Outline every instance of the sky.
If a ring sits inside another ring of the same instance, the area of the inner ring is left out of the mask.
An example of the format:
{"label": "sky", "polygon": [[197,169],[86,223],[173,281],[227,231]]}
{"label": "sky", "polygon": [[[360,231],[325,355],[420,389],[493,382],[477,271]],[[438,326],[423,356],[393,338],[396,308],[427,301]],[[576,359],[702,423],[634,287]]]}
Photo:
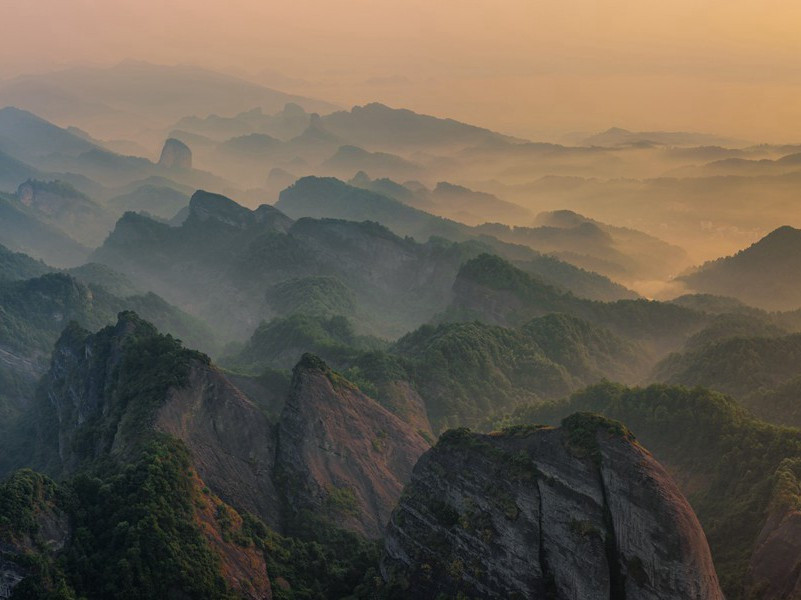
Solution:
{"label": "sky", "polygon": [[801,3],[796,0],[347,0],[168,0],[0,0],[3,29],[0,39],[0,78],[79,64],[112,64],[128,58],[163,64],[189,63],[233,73],[277,88],[349,106],[374,101],[473,122],[513,134],[552,139],[573,131],[599,131],[614,125],[639,130],[693,130],[730,135],[754,141],[800,141],[801,135]]}

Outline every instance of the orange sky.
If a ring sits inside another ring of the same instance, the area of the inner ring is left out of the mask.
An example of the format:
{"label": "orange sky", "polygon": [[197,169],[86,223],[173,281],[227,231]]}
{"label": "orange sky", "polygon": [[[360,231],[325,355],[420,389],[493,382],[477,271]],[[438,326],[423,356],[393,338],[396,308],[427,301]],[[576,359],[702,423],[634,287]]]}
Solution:
{"label": "orange sky", "polygon": [[0,77],[83,62],[107,64],[130,57],[165,64],[185,62],[231,71],[291,91],[348,105],[374,100],[479,123],[512,133],[542,137],[575,130],[596,130],[615,125],[636,129],[690,129],[729,134],[756,140],[799,141],[801,132],[801,2],[786,0],[487,0],[230,0],[215,2],[199,0],[0,0],[3,28],[0,38]]}

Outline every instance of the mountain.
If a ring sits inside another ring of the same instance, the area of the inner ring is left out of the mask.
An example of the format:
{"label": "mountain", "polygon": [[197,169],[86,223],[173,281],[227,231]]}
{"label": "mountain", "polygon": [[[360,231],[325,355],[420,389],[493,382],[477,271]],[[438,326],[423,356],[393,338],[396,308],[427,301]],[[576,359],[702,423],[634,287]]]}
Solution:
{"label": "mountain", "polygon": [[0,190],[9,192],[16,189],[19,184],[23,181],[39,177],[41,174],[37,169],[0,151]]}
{"label": "mountain", "polygon": [[273,114],[265,114],[261,107],[242,112],[232,117],[227,117],[214,114],[204,118],[194,117],[184,117],[175,124],[173,129],[185,131],[205,136],[212,139],[220,141],[235,138],[262,134],[283,140],[287,140],[301,134],[309,124],[311,116],[298,104],[291,102],[285,105],[282,110]]}
{"label": "mountain", "polygon": [[423,176],[425,171],[423,167],[397,155],[384,152],[370,152],[355,145],[345,145],[339,147],[333,155],[321,164],[321,168],[336,175],[349,177],[361,170],[365,170],[380,177],[393,177],[406,179],[419,177]]}
{"label": "mountain", "polygon": [[104,240],[114,223],[114,217],[101,206],[66,182],[58,181],[27,180],[18,187],[16,194],[17,200],[35,214],[43,221],[64,231],[68,236],[82,244],[90,247],[98,245]]}
{"label": "mountain", "polygon": [[190,196],[170,186],[147,184],[142,184],[132,190],[113,197],[106,202],[109,209],[120,215],[126,212],[141,212],[165,219],[169,219],[176,215],[180,210],[188,206]]}
{"label": "mountain", "polygon": [[408,373],[408,377],[423,400],[433,431],[440,432],[448,427],[473,426],[491,414],[502,413],[521,403],[558,398],[574,390],[608,377],[626,381],[636,381],[642,366],[639,349],[605,330],[574,317],[558,314],[551,314],[530,321],[515,329],[497,327],[476,322],[443,324],[438,326],[424,326],[398,340],[387,352],[400,358]]}
{"label": "mountain", "polygon": [[801,452],[801,435],[797,430],[772,426],[755,419],[731,399],[705,389],[661,386],[629,389],[617,384],[605,383],[578,393],[565,401],[520,409],[506,423],[555,423],[577,411],[591,411],[624,422],[636,437],[671,474],[697,514],[706,534],[720,581],[727,598],[738,600],[750,598],[778,600],[798,591],[795,567],[799,558],[799,549],[793,543],[787,544],[786,532],[792,531],[797,518],[796,497],[793,487],[798,481],[795,469]]}
{"label": "mountain", "polygon": [[418,458],[429,446],[424,437],[401,419],[361,392],[352,384],[332,371],[318,358],[305,354],[295,368],[290,392],[279,422],[278,433],[279,445],[275,468],[285,480],[288,507],[301,519],[304,512],[317,515],[331,514],[338,525],[373,538],[380,536]]}
{"label": "mountain", "polygon": [[695,292],[729,296],[751,305],[770,310],[789,310],[801,307],[801,286],[796,284],[797,274],[801,268],[801,230],[786,225],[775,230],[751,246],[731,256],[707,263],[677,279]]}
{"label": "mountain", "polygon": [[356,335],[352,324],[345,318],[296,314],[261,325],[238,353],[220,359],[225,367],[253,375],[291,367],[304,352],[310,351],[322,357],[391,411],[414,421],[422,431],[439,433],[450,427],[478,424],[492,414],[502,414],[523,403],[559,398],[570,392],[609,377],[628,382],[638,381],[649,367],[637,345],[623,340],[608,331],[566,314],[550,314],[530,321],[518,328],[505,328],[474,322],[425,325],[390,344],[367,336]]}
{"label": "mountain", "polygon": [[778,330],[770,337],[765,336],[766,331],[750,332],[751,336],[733,336],[712,341],[706,344],[692,346],[684,353],[671,355],[657,365],[651,376],[651,380],[691,386],[701,385],[732,395],[759,417],[777,424],[796,427],[801,425],[801,405],[796,394],[801,378],[801,334],[783,335],[784,331]]}
{"label": "mountain", "polygon": [[325,127],[334,134],[371,150],[388,150],[397,149],[416,150],[420,149],[441,150],[458,148],[498,141],[516,142],[515,139],[484,129],[449,119],[443,119],[417,113],[404,109],[394,109],[378,103],[372,103],[362,106],[355,106],[349,111],[338,111],[325,116],[321,119]]}
{"label": "mountain", "polygon": [[165,66],[133,61],[125,61],[111,67],[76,67],[47,73],[23,75],[3,82],[0,86],[0,104],[18,106],[41,115],[46,119],[78,126],[89,131],[102,130],[107,137],[134,137],[147,128],[165,128],[187,114],[223,114],[248,110],[258,106],[269,112],[280,110],[290,101],[313,111],[329,111],[337,108],[328,103],[285,94],[236,77],[192,66]]}
{"label": "mountain", "polygon": [[12,106],[0,107],[0,151],[37,166],[45,165],[47,156],[56,155],[75,157],[88,152],[100,149],[95,144],[32,113]]}
{"label": "mountain", "polygon": [[[182,312],[152,293],[132,295],[124,298],[113,295],[104,288],[94,284],[85,284],[64,273],[49,273],[34,278],[12,281],[0,281],[0,379],[0,412],[5,416],[0,421],[0,435],[17,427],[16,417],[30,402],[38,379],[46,371],[48,359],[54,343],[67,323],[74,321],[88,327],[97,328],[113,321],[120,310],[131,309],[139,311],[164,329],[177,335],[193,346],[216,350],[215,338],[204,324]],[[76,276],[87,277],[87,269],[77,271]]]}
{"label": "mountain", "polygon": [[[420,435],[314,356],[306,355],[297,366],[280,418],[275,423],[261,410],[259,397],[249,398],[201,353],[188,350],[131,312],[122,312],[116,323],[92,334],[72,323],[62,334],[27,420],[12,440],[5,436],[0,444],[16,443],[15,453],[2,455],[5,461],[24,460],[60,478],[60,488],[30,471],[16,472],[0,490],[0,508],[9,500],[22,514],[6,510],[0,527],[30,528],[42,497],[56,516],[68,513],[61,545],[37,545],[30,554],[43,569],[28,570],[23,548],[4,546],[3,560],[12,566],[1,573],[3,584],[71,589],[87,597],[128,595],[132,589],[155,598],[156,588],[181,590],[192,598],[269,598],[271,586],[334,597],[353,589],[378,556],[363,536],[378,537],[418,457],[429,446]],[[4,486],[25,484],[28,480],[49,491],[28,497]],[[137,562],[122,559],[141,552]],[[113,566],[100,558],[113,558]]]}
{"label": "mountain", "polygon": [[363,188],[351,186],[333,178],[304,177],[282,192],[276,206],[292,217],[338,218],[358,221],[365,219],[382,223],[399,235],[411,236],[420,241],[426,240],[433,236],[442,237],[454,241],[474,240],[486,246],[494,252],[512,260],[519,261],[534,271],[547,276],[548,280],[566,289],[589,294],[596,299],[617,299],[635,296],[632,292],[599,275],[585,271],[567,263],[558,264],[516,241],[512,243],[501,241],[492,234],[507,232],[506,226],[498,226],[498,230],[488,231],[482,227],[472,227],[419,210],[393,198]]}
{"label": "mountain", "polygon": [[612,226],[590,219],[572,211],[563,210],[539,214],[536,219],[536,227],[512,227],[495,223],[479,226],[478,230],[511,243],[524,244],[537,250],[586,269],[617,279],[629,281],[666,278],[680,272],[689,265],[685,250],[633,229]]}
{"label": "mountain", "polygon": [[416,465],[412,479],[392,517],[387,534],[381,572],[407,597],[430,599],[445,597],[521,598],[723,598],[704,534],[694,513],[666,471],[620,424],[590,415],[577,414],[564,420],[561,428],[521,427],[484,436],[463,430],[449,431]]}
{"label": "mountain", "polygon": [[531,219],[529,211],[515,204],[504,201],[491,194],[480,192],[458,185],[443,181],[438,183],[433,190],[415,182],[408,182],[402,185],[386,177],[371,179],[365,171],[359,171],[348,183],[356,187],[367,189],[399,201],[409,206],[440,216],[455,220],[470,225],[478,225],[489,220],[496,220],[504,222],[519,222]]}
{"label": "mountain", "polygon": [[435,187],[431,192],[431,199],[436,205],[436,212],[470,225],[478,225],[489,220],[516,223],[530,219],[531,213],[518,205],[500,199],[492,194],[472,190],[463,186],[441,181]]}
{"label": "mountain", "polygon": [[660,145],[675,147],[718,146],[733,148],[745,146],[746,142],[705,133],[653,131],[649,132],[635,132],[617,127],[613,127],[605,131],[582,139],[580,144],[590,146],[607,146],[611,147],[624,146]]}
{"label": "mountain", "polygon": [[180,140],[173,138],[168,138],[165,142],[158,162],[159,166],[169,169],[192,169],[192,153],[190,148]]}
{"label": "mountain", "polygon": [[0,245],[0,280],[5,281],[12,281],[28,279],[40,276],[53,271],[51,268],[41,261],[36,260],[23,253],[13,252],[4,246]]}
{"label": "mountain", "polygon": [[708,315],[670,303],[642,300],[620,300],[613,302],[590,301],[562,291],[496,256],[484,254],[465,263],[461,268],[453,285],[452,303],[440,318],[444,320],[458,320],[479,319],[485,322],[508,326],[519,326],[532,318],[556,312],[576,316],[593,324],[607,329],[624,339],[635,342],[646,354],[642,360],[653,360],[681,347],[688,337],[701,330],[710,319]]}
{"label": "mountain", "polygon": [[48,264],[63,267],[75,266],[84,262],[90,251],[56,227],[42,219],[42,216],[20,202],[16,196],[0,194],[0,242],[11,250],[24,253],[35,258],[43,260]]}
{"label": "mountain", "polygon": [[[278,285],[287,280],[334,276],[347,290],[339,290],[358,305],[357,313],[365,331],[387,336],[398,336],[432,317],[448,304],[452,280],[462,261],[481,252],[483,247],[437,240],[423,244],[400,238],[376,223],[304,218],[294,222],[273,207],[264,205],[252,212],[227,198],[199,191],[190,200],[190,214],[180,227],[172,227],[130,212],[122,217],[102,247],[97,250],[93,259],[125,274],[139,289],[151,289],[187,311],[213,323],[224,337],[243,339],[251,334],[260,322],[279,315],[288,288]],[[237,303],[237,311],[229,310],[233,298]]]}

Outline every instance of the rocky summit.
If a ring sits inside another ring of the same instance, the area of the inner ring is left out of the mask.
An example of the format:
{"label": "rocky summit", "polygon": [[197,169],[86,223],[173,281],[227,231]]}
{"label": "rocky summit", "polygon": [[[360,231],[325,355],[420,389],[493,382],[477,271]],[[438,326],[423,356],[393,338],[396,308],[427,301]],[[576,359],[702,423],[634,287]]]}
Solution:
{"label": "rocky summit", "polygon": [[163,147],[159,161],[159,165],[168,169],[192,169],[192,153],[190,149],[186,144],[179,140],[174,138],[168,138]]}
{"label": "rocky summit", "polygon": [[423,599],[444,597],[662,600],[673,599],[717,600],[723,598],[704,533],[689,505],[661,465],[620,424],[594,415],[579,413],[564,420],[561,428],[519,427],[484,436],[457,429],[443,435],[437,445],[420,459],[388,527],[382,569],[385,578],[411,597]]}

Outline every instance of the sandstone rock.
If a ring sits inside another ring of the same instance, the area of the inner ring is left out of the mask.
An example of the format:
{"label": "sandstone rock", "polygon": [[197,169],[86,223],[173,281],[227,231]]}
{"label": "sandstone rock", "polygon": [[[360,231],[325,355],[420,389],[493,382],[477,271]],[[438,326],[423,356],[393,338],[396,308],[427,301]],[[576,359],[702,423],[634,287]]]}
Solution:
{"label": "sandstone rock", "polygon": [[362,393],[353,385],[333,372],[317,357],[306,354],[295,369],[290,394],[280,419],[276,470],[283,481],[288,505],[295,511],[307,510],[327,516],[339,525],[373,538],[380,537],[391,512],[411,474],[415,462],[428,447],[428,443],[414,428]]}
{"label": "sandstone rock", "polygon": [[168,138],[163,147],[159,161],[159,165],[168,169],[192,169],[192,153],[190,149],[186,144],[179,140],[174,138]]}
{"label": "sandstone rock", "polygon": [[498,434],[480,435],[463,430],[450,431],[420,460],[387,529],[382,575],[414,598],[454,597],[591,599],[664,600],[723,600],[706,541],[696,516],[662,467],[618,424],[590,415],[575,415],[564,422],[562,428],[519,428]]}

